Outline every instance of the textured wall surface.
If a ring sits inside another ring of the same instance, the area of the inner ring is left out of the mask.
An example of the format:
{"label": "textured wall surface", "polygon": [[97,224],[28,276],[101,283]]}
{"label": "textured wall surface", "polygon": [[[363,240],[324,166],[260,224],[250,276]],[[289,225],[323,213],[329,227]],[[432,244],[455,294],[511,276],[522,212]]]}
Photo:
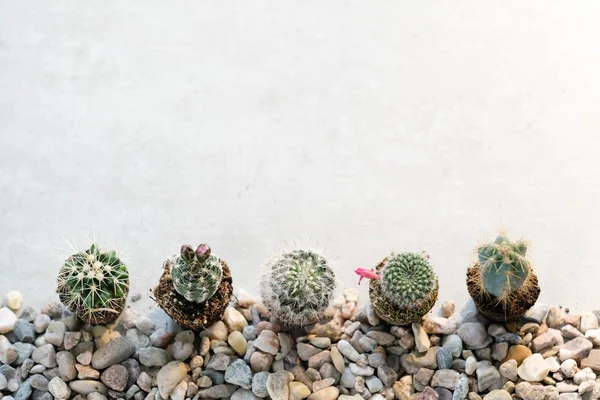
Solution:
{"label": "textured wall surface", "polygon": [[[466,301],[465,269],[474,259],[473,249],[479,240],[491,239],[501,225],[513,236],[530,238],[534,246],[531,254],[542,284],[542,300],[576,308],[597,308],[600,250],[600,112],[599,1],[456,1],[340,1],[67,1],[45,2],[22,0],[0,2],[0,295],[12,288],[22,291],[33,306],[54,298],[55,275],[72,242],[83,247],[94,234],[102,244],[115,245],[127,256],[133,278],[133,292],[147,292],[158,280],[163,260],[178,251],[180,244],[206,241],[232,266],[235,287],[257,292],[257,271],[275,249],[311,240],[333,258],[341,285],[356,286],[355,267],[371,267],[391,251],[427,249],[440,276],[440,298]],[[138,307],[153,305],[146,295]]]}

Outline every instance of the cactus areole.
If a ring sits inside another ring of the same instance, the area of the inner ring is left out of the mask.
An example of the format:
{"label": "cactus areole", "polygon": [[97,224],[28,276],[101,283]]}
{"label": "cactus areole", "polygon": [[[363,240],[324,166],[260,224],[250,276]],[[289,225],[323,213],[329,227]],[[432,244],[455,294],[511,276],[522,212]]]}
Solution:
{"label": "cactus areole", "polygon": [[93,324],[104,324],[116,320],[124,308],[129,290],[129,275],[126,267],[114,251],[105,251],[99,248],[96,244],[92,244],[89,249],[70,256],[65,262],[59,272],[57,290],[61,302],[85,322]]}
{"label": "cactus areole", "polygon": [[526,256],[527,244],[523,241],[512,242],[504,235],[499,235],[494,242],[480,246],[477,250],[478,262],[467,270],[467,287],[470,294],[480,312],[493,320],[504,321],[517,319],[524,314],[526,310],[535,304],[540,292],[537,278]]}
{"label": "cactus areole", "polygon": [[232,295],[232,280],[229,268],[225,262],[211,252],[211,248],[206,244],[201,244],[195,249],[189,245],[181,246],[180,254],[165,262],[164,271],[158,286],[154,290],[155,300],[179,325],[187,329],[200,330],[221,319]]}
{"label": "cactus areole", "polygon": [[375,269],[376,274],[381,275],[381,279],[371,279],[369,290],[370,300],[377,315],[388,323],[402,325],[420,321],[423,316],[432,308],[437,299],[439,285],[438,278],[430,265],[428,257],[422,253],[414,253],[406,252],[398,254],[393,253],[382,261]]}
{"label": "cactus areole", "polygon": [[287,324],[297,326],[301,326],[316,322],[321,316],[331,301],[335,287],[335,274],[324,257],[312,251],[302,250],[296,250],[282,254],[267,266],[261,282],[261,294],[264,303],[274,317]]}

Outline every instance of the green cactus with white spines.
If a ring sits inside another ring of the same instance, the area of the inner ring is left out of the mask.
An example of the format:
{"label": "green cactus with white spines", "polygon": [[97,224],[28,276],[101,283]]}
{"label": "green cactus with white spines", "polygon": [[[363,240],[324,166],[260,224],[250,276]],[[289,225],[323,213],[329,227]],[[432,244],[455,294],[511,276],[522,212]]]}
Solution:
{"label": "green cactus with white spines", "polygon": [[482,275],[483,287],[486,291],[501,300],[507,298],[510,294],[524,285],[531,270],[529,261],[526,259],[527,245],[526,241],[511,242],[505,235],[499,235],[493,243],[483,245],[478,248],[478,257]]}
{"label": "green cactus with white spines", "polygon": [[187,245],[182,246],[180,253],[173,261],[171,267],[171,272],[174,289],[187,300],[191,302],[201,303],[212,297],[217,291],[222,280],[223,272],[220,259],[216,255],[212,254],[209,246],[201,243],[195,251],[191,246]]}
{"label": "green cactus with white spines", "polygon": [[376,313],[387,322],[394,324],[404,324],[419,321],[433,306],[437,298],[439,286],[438,278],[430,265],[428,257],[422,253],[414,253],[406,252],[398,254],[393,253],[382,261],[376,268],[376,272],[381,275],[381,279],[372,279],[370,283],[370,298]]}
{"label": "green cactus with white spines", "polygon": [[274,261],[268,265],[261,282],[261,294],[264,303],[273,316],[288,324],[301,326],[315,322],[322,316],[324,311],[329,305],[335,289],[335,273],[323,256],[312,251],[302,250],[295,250],[283,254]]}
{"label": "green cactus with white spines", "polygon": [[126,267],[122,262],[115,251],[103,251],[94,243],[86,250],[70,256],[65,262],[59,272],[57,290],[63,303],[83,320],[92,323],[107,323],[116,319],[124,307],[129,289],[129,275]]}

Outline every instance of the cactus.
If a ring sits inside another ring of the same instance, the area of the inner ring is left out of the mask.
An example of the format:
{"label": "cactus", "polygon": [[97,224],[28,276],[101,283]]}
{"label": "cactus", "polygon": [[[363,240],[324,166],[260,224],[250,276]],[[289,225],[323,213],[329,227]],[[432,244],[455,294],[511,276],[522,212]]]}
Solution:
{"label": "cactus", "polygon": [[67,259],[60,270],[58,277],[58,285],[57,289],[60,299],[70,310],[74,312],[83,320],[89,323],[95,324],[112,322],[118,317],[124,307],[129,289],[129,275],[126,267],[114,251],[103,251],[94,243],[87,250],[74,254]]}
{"label": "cactus", "polygon": [[506,236],[500,235],[493,243],[487,244],[478,248],[478,255],[483,281],[483,286],[487,292],[500,299],[505,299],[510,294],[522,286],[525,282],[530,270],[530,266],[529,262],[525,257],[527,249],[527,245],[524,241],[510,242]]}
{"label": "cactus", "polygon": [[302,250],[293,250],[282,255],[268,265],[261,281],[261,294],[264,303],[273,316],[288,324],[301,326],[315,322],[322,316],[324,311],[328,306],[335,290],[335,274],[324,257],[312,251]]}
{"label": "cactus", "polygon": [[376,312],[381,318],[390,323],[400,325],[419,321],[433,306],[437,298],[439,286],[438,279],[430,264],[427,256],[423,254],[405,252],[407,253],[393,254],[386,258],[377,266],[376,271],[381,275],[381,279],[372,279],[370,283],[370,298]]}
{"label": "cactus", "polygon": [[171,266],[171,272],[174,289],[187,300],[191,302],[200,303],[204,302],[211,297],[217,292],[223,276],[223,272],[220,259],[216,256],[212,254],[209,246],[205,244],[200,244],[195,252],[190,245],[185,245],[181,247],[180,256],[176,257]]}
{"label": "cactus", "polygon": [[506,235],[500,234],[494,242],[482,245],[477,248],[478,258],[478,263],[468,270],[467,286],[470,294],[473,298],[480,312],[492,319],[504,321],[518,318],[535,303],[540,292],[536,276],[526,256],[528,244],[523,240],[511,242]]}

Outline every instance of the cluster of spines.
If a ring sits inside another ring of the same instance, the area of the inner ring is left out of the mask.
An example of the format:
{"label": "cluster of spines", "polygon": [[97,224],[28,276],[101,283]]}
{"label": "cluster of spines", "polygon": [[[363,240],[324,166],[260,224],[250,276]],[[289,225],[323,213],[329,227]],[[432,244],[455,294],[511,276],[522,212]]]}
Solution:
{"label": "cluster of spines", "polygon": [[268,266],[261,282],[261,295],[266,306],[275,317],[288,324],[301,326],[314,322],[322,316],[324,311],[329,305],[335,289],[335,273],[323,256],[312,251],[302,250],[295,250],[283,254]]}
{"label": "cluster of spines", "polygon": [[438,286],[438,279],[429,262],[428,258],[424,254],[404,252],[406,253],[393,254],[384,261],[383,272],[381,282],[382,294],[392,303],[400,308],[420,307],[420,304],[430,299],[437,294]]}
{"label": "cluster of spines", "polygon": [[205,244],[200,244],[195,251],[190,245],[185,245],[181,247],[180,255],[175,258],[171,265],[171,273],[173,285],[176,291],[186,299],[191,302],[200,303],[204,302],[213,296],[217,291],[222,279],[223,273],[221,261],[218,257],[211,253],[210,247]]}
{"label": "cluster of spines", "polygon": [[531,269],[529,261],[526,259],[527,243],[522,240],[511,242],[507,236],[500,234],[494,242],[480,246],[477,250],[483,284],[483,288],[490,294],[500,300],[507,299],[509,295],[523,286],[526,282]]}
{"label": "cluster of spines", "polygon": [[81,316],[87,316],[96,311],[113,311],[121,305],[129,290],[129,275],[126,267],[122,262],[115,251],[103,251],[94,243],[87,250],[74,254],[67,259],[59,272],[58,281],[58,291],[69,295],[65,305],[72,310],[76,310]]}

